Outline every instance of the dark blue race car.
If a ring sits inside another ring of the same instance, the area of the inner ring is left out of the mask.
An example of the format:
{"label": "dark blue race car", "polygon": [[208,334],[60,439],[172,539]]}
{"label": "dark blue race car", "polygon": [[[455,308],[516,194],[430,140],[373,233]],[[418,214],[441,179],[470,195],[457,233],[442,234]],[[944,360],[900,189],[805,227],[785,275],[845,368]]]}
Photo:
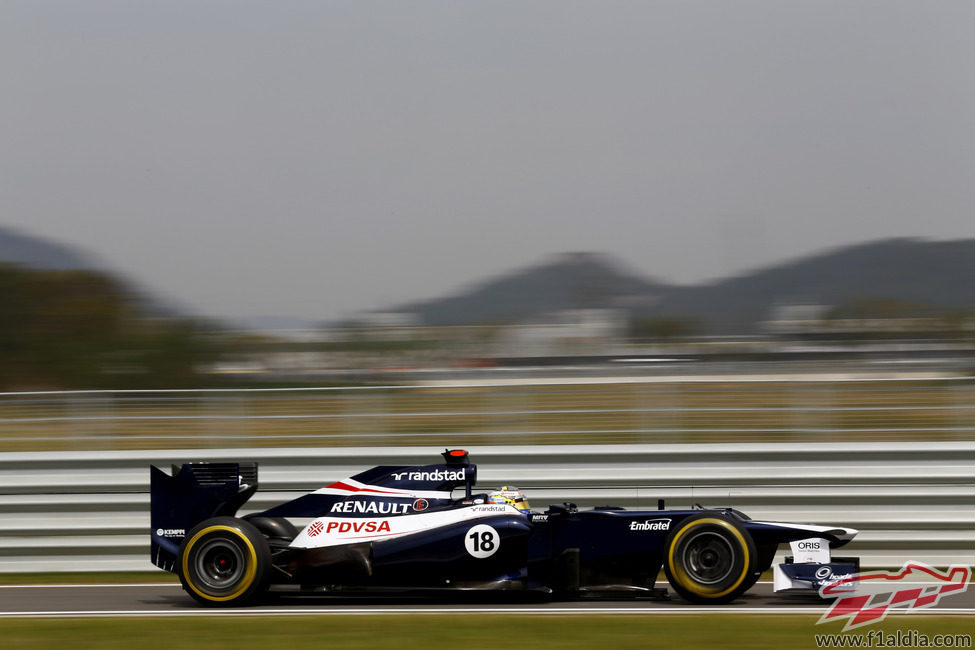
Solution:
{"label": "dark blue race car", "polygon": [[630,510],[609,505],[581,511],[571,504],[550,505],[544,512],[534,512],[516,489],[482,494],[475,493],[477,470],[464,450],[447,450],[442,463],[419,466],[379,466],[264,511],[237,518],[235,513],[257,491],[257,463],[192,463],[173,468],[172,475],[151,467],[151,560],[156,566],[179,575],[184,590],[203,605],[238,605],[259,599],[272,585],[288,584],[303,591],[341,593],[460,589],[536,591],[565,599],[587,594],[660,594],[654,585],[661,566],[673,590],[692,603],[725,603],[744,593],[771,564],[779,544],[790,543],[795,554],[815,548],[813,556],[776,566],[776,582],[789,587],[816,587],[857,570],[856,559],[830,560],[829,549],[844,545],[858,532],[845,527],[757,521],[732,508],[667,510],[661,500],[656,509]]}

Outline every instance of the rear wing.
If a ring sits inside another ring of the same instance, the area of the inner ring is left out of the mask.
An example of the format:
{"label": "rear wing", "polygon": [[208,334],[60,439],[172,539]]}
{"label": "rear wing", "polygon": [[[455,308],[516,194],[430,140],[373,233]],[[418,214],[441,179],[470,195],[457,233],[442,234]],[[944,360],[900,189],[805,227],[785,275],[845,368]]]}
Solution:
{"label": "rear wing", "polygon": [[200,522],[216,516],[232,516],[258,489],[258,467],[256,462],[240,463],[226,462],[173,464],[171,476],[155,466],[150,466],[151,518],[150,544],[152,564],[175,574],[179,548],[187,532]]}

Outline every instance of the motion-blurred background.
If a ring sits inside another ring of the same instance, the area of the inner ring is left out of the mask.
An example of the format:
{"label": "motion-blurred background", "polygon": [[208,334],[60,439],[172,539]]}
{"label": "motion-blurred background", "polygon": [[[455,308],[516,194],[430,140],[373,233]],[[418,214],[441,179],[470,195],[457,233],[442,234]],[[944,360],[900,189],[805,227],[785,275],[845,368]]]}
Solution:
{"label": "motion-blurred background", "polygon": [[261,327],[180,311],[140,287],[136,280],[105,270],[74,249],[3,229],[0,238],[3,306],[2,440],[10,449],[214,444],[211,437],[231,443],[393,444],[459,437],[472,444],[747,441],[814,440],[969,439],[975,412],[970,376],[975,366],[975,241],[886,240],[834,250],[711,283],[678,287],[638,276],[605,253],[567,253],[479,282],[458,295],[393,305],[299,328]]}
{"label": "motion-blurred background", "polygon": [[[146,517],[143,467],[156,458],[298,448],[378,450],[549,445],[714,445],[653,477],[638,466],[612,486],[623,501],[655,494],[653,485],[688,501],[692,485],[733,485],[717,497],[773,512],[840,513],[838,524],[861,526],[875,564],[886,565],[924,549],[936,561],[970,556],[975,530],[971,469],[975,455],[975,143],[974,4],[873,2],[489,3],[91,2],[9,2],[0,7],[0,224],[0,524],[10,540],[3,569],[79,566],[64,550],[86,548],[117,567],[112,550],[142,558]],[[520,485],[558,497],[613,476],[612,464],[599,476],[568,467],[533,485],[528,472]],[[43,537],[38,529],[52,515],[73,532],[71,541]],[[284,467],[265,485],[282,491],[303,488]],[[757,453],[755,465],[710,455],[739,448]],[[118,515],[107,533],[100,515],[109,501]],[[35,481],[32,462],[54,473]]]}

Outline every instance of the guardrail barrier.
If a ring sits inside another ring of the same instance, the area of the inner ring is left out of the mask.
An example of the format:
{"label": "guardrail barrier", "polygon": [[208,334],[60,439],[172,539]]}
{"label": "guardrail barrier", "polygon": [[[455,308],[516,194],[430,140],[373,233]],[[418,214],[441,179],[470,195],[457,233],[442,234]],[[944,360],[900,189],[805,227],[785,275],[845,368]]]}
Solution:
{"label": "guardrail barrier", "polygon": [[[975,564],[975,442],[822,442],[748,443],[467,446],[479,468],[478,485],[484,489],[513,484],[525,491],[535,509],[570,500],[581,507],[605,504],[656,506],[657,499],[665,499],[667,506],[735,506],[755,518],[852,526],[862,532],[843,553],[860,556],[867,567],[898,567],[908,558],[936,565]],[[241,513],[259,510],[377,464],[424,464],[436,462],[443,446],[466,446],[463,437],[450,440],[439,437],[420,447],[291,448],[12,452],[0,453],[0,572],[149,570],[149,466],[208,460],[257,461],[260,465],[260,489]]]}

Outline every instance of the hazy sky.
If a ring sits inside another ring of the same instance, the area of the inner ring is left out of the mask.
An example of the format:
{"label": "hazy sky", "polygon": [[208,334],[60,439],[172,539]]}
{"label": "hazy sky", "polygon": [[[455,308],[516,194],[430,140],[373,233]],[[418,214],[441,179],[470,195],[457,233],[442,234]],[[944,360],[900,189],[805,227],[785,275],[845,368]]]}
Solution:
{"label": "hazy sky", "polygon": [[0,223],[81,247],[148,286],[212,316],[289,315],[323,319],[451,292],[469,283],[565,251],[605,251],[642,274],[677,282],[695,282],[847,243],[892,236],[975,237],[975,2],[815,0],[626,2],[370,1],[329,2],[0,0]]}

